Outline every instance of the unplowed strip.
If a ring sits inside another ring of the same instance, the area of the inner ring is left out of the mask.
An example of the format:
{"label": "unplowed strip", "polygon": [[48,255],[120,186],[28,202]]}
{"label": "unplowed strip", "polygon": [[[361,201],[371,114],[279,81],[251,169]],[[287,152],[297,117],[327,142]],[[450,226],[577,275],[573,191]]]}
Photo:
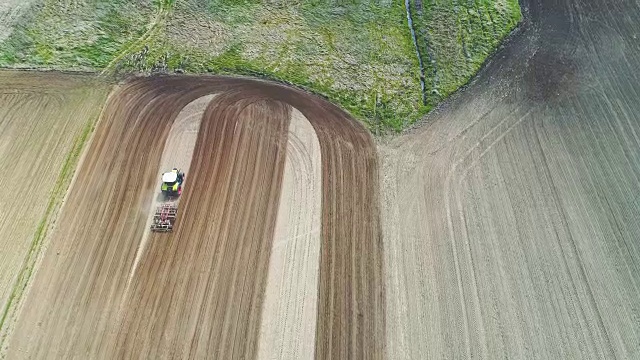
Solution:
{"label": "unplowed strip", "polygon": [[384,357],[385,320],[384,315],[385,293],[382,266],[383,245],[379,226],[378,163],[370,135],[335,107],[324,105],[324,112],[305,113],[316,129],[322,150],[323,176],[323,210],[322,231],[323,239],[320,264],[320,279],[316,344],[316,359],[379,359]]}
{"label": "unplowed strip", "polygon": [[320,145],[312,125],[299,111],[293,110],[288,137],[287,152],[282,189],[275,232],[263,309],[258,359],[313,359],[314,355],[319,271],[319,258],[321,243],[321,197],[322,175],[320,153]]}

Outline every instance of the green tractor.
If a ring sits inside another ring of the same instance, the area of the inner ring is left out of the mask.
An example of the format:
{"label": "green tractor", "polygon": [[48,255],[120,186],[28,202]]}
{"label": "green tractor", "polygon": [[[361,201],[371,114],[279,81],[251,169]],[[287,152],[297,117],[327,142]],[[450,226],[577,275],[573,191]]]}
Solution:
{"label": "green tractor", "polygon": [[161,190],[166,198],[175,198],[180,196],[182,192],[182,186],[185,178],[185,174],[178,169],[174,168],[169,172],[167,172],[162,175],[162,181]]}

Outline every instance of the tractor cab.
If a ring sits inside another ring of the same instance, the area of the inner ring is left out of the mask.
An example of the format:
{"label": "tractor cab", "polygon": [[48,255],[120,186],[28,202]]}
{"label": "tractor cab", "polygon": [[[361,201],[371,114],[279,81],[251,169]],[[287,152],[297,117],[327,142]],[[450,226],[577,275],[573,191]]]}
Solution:
{"label": "tractor cab", "polygon": [[182,189],[182,183],[183,185],[185,175],[181,171],[175,168],[168,172],[164,173],[162,176],[162,181],[161,190],[163,194],[167,197],[177,197],[181,195]]}

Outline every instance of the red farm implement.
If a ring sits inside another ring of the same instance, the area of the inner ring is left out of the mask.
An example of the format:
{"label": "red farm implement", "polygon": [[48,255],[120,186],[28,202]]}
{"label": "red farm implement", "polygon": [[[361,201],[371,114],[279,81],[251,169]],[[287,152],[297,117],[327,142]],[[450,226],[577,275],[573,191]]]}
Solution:
{"label": "red farm implement", "polygon": [[173,204],[163,204],[156,209],[151,226],[151,230],[157,232],[168,232],[172,231],[174,223],[176,218],[177,212],[177,206]]}

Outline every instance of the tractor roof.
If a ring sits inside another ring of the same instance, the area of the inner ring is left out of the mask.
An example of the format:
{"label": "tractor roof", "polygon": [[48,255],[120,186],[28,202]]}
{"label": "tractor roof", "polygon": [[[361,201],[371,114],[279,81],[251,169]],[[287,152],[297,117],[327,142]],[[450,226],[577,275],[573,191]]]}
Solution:
{"label": "tractor roof", "polygon": [[162,181],[168,183],[172,183],[176,181],[177,179],[177,173],[173,171],[169,172],[167,172],[162,175]]}

